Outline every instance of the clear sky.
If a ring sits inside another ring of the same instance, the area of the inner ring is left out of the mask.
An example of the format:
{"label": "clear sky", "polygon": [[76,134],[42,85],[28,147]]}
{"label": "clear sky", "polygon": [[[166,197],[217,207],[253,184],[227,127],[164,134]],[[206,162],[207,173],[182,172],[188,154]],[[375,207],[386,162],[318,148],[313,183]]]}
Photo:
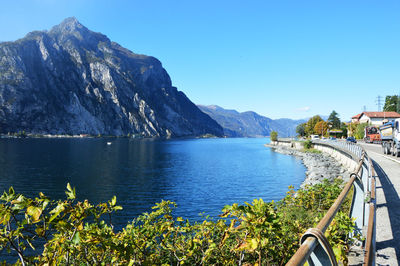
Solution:
{"label": "clear sky", "polygon": [[144,0],[140,1],[82,0],[27,0],[9,1],[1,0],[0,19],[0,41],[17,40],[30,31],[49,29],[67,17],[74,16],[84,25],[94,31],[100,32],[136,53],[150,55],[159,59],[171,77],[173,84],[197,104],[216,104],[226,108],[241,111],[251,110],[272,118],[303,118],[318,114],[327,115],[335,109],[343,120],[350,120],[350,117],[362,111],[365,105],[367,111],[377,111],[376,99],[378,95],[383,97],[400,93],[400,1],[340,0],[331,1],[285,0],[237,1]]}

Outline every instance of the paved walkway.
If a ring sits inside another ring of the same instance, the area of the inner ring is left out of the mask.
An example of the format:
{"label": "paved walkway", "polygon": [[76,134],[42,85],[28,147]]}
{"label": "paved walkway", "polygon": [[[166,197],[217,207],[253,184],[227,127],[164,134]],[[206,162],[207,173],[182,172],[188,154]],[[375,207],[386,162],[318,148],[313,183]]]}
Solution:
{"label": "paved walkway", "polygon": [[376,198],[377,202],[376,219],[376,265],[399,265],[400,257],[400,158],[389,155],[384,155],[381,146],[376,144],[367,144],[361,143],[360,145],[365,149],[373,161],[375,170],[378,176],[376,184]]}

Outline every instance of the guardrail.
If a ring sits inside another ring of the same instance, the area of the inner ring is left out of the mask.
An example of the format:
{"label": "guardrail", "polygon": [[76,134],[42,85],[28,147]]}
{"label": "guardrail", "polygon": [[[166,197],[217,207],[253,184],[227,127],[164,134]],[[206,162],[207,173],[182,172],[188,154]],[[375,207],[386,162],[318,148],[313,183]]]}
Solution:
{"label": "guardrail", "polygon": [[376,222],[375,209],[375,179],[376,175],[371,161],[366,152],[359,146],[355,144],[341,141],[327,141],[313,141],[313,145],[329,147],[345,155],[358,163],[356,170],[350,175],[350,179],[347,183],[334,203],[316,227],[310,229],[302,236],[300,241],[301,245],[299,249],[286,265],[303,265],[306,261],[310,265],[338,265],[332,249],[324,235],[325,231],[329,226],[350,190],[353,185],[354,191],[350,213],[350,217],[355,218],[355,233],[361,233],[366,239],[362,244],[365,253],[364,264],[369,265],[375,265],[375,228]]}
{"label": "guardrail", "polygon": [[355,157],[352,159],[361,159],[361,157],[364,151],[363,148],[356,144],[351,142],[339,140],[314,140],[313,143],[319,145],[323,145],[333,147],[339,149],[343,152],[349,154],[353,157]]}

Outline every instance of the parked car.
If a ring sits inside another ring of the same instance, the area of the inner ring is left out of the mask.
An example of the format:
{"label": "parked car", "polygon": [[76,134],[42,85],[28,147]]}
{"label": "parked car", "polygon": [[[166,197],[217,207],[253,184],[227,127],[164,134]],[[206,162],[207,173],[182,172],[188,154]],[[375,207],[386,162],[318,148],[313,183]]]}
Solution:
{"label": "parked car", "polygon": [[356,139],[353,137],[349,137],[345,140],[348,142],[357,143]]}
{"label": "parked car", "polygon": [[332,140],[336,140],[336,137],[331,137],[328,139]]}
{"label": "parked car", "polygon": [[318,140],[319,138],[319,136],[317,135],[311,135],[311,140]]}

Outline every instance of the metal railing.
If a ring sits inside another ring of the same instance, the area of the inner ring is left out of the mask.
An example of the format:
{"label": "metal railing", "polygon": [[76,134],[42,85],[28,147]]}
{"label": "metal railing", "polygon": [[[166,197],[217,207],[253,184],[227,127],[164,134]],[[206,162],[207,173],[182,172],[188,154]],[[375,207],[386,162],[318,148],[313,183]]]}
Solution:
{"label": "metal railing", "polygon": [[337,151],[358,163],[356,170],[350,175],[350,179],[347,183],[334,203],[316,227],[308,230],[302,237],[300,241],[301,245],[299,249],[286,265],[302,265],[307,262],[311,265],[338,265],[335,256],[324,234],[326,230],[335,216],[353,185],[354,191],[350,213],[350,217],[355,218],[355,233],[363,234],[366,240],[363,244],[363,248],[365,252],[364,263],[367,265],[375,265],[375,197],[375,179],[376,175],[371,161],[366,152],[359,146],[355,144],[341,141],[314,141],[313,144],[328,147]]}
{"label": "metal railing", "polygon": [[352,142],[345,141],[339,140],[314,140],[313,143],[319,145],[327,146],[336,148],[345,153],[352,156],[353,160],[357,160],[361,159],[361,157],[364,151],[363,148],[356,144]]}

